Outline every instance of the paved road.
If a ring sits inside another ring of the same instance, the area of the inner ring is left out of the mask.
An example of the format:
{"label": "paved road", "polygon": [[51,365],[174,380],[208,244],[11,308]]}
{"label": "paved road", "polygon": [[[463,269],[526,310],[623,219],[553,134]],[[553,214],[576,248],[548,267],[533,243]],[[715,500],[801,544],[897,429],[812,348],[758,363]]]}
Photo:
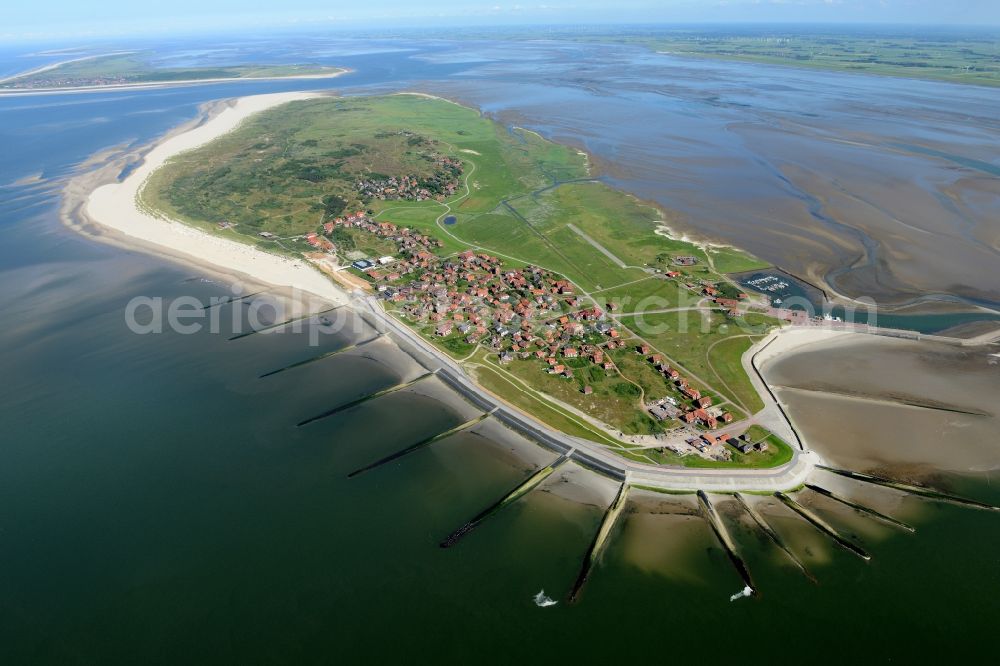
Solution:
{"label": "paved road", "polygon": [[354,302],[355,309],[374,318],[373,326],[380,332],[388,333],[421,364],[470,402],[485,411],[495,410],[493,416],[512,429],[554,451],[567,454],[578,463],[601,474],[633,484],[675,490],[742,491],[790,489],[801,485],[818,461],[813,453],[793,450],[793,459],[784,466],[768,469],[704,469],[669,467],[642,464],[624,459],[599,444],[552,430],[532,417],[495,396],[476,384],[459,364],[438,350],[416,333],[384,312],[379,302],[372,296],[356,295]]}

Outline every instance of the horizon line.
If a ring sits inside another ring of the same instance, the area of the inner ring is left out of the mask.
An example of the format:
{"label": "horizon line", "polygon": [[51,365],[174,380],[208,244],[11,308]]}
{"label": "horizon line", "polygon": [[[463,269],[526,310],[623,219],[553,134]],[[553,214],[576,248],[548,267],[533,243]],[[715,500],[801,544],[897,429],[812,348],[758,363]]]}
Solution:
{"label": "horizon line", "polygon": [[690,20],[610,23],[597,21],[559,22],[540,21],[520,23],[478,23],[440,22],[415,25],[412,21],[406,24],[373,25],[369,20],[314,20],[282,22],[278,20],[277,25],[264,22],[227,27],[218,25],[201,28],[188,27],[160,30],[147,28],[104,32],[66,33],[47,33],[29,32],[0,34],[0,39],[18,43],[75,41],[88,42],[120,39],[131,40],[241,34],[254,37],[266,29],[272,34],[326,32],[363,34],[370,37],[382,33],[389,39],[396,33],[409,33],[440,30],[456,30],[505,32],[529,29],[547,29],[582,30],[599,33],[631,29],[723,28],[727,27],[787,29],[793,28],[858,29],[866,28],[916,30],[939,32],[950,30],[963,30],[979,32],[1000,31],[1000,23],[946,23],[883,21],[811,21],[770,19],[761,21],[749,20]]}

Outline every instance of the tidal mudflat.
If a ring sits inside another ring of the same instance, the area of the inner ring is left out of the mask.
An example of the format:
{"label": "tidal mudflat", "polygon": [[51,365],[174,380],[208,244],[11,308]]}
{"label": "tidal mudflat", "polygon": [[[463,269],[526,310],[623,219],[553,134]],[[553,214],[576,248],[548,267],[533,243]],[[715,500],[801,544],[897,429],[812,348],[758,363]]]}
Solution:
{"label": "tidal mudflat", "polygon": [[668,210],[671,227],[690,237],[736,245],[830,292],[850,298],[870,297],[883,306],[957,299],[967,305],[1000,305],[997,281],[1000,186],[993,148],[1000,138],[1000,90],[693,59],[602,45],[586,51],[547,45],[532,46],[540,61],[528,65],[499,48],[471,45],[450,54],[452,63],[464,52],[469,68],[451,81],[433,83],[433,89],[471,101],[504,120],[586,148],[612,183]]}
{"label": "tidal mudflat", "polygon": [[808,441],[829,463],[858,470],[880,471],[897,477],[923,479],[944,473],[989,475],[1000,467],[1000,440],[996,435],[1000,420],[995,396],[1000,395],[1000,360],[992,347],[959,347],[938,343],[867,336],[846,336],[800,348],[795,354],[778,357],[764,364],[762,371],[789,407]]}

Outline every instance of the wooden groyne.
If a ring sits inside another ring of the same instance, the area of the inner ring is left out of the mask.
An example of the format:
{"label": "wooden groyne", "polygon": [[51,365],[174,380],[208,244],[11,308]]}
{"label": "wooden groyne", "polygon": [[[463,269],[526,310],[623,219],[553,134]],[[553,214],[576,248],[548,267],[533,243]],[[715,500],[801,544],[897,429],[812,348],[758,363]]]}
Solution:
{"label": "wooden groyne", "polygon": [[785,543],[777,533],[751,505],[746,500],[740,493],[735,493],[735,497],[745,510],[759,527],[779,549],[783,551],[785,554],[808,579],[814,583],[818,582],[804,565]]}
{"label": "wooden groyne", "polygon": [[570,603],[577,601],[594,565],[601,555],[614,526],[625,506],[630,486],[623,482],[620,486],[616,497],[607,510],[598,531],[583,560],[580,571],[568,597]]}
{"label": "wooden groyne", "polygon": [[901,483],[885,478],[853,471],[834,468],[823,465],[817,465],[817,468],[855,480],[890,488],[931,499],[939,500],[986,510],[1000,511],[1000,507],[975,500],[946,493],[925,487]]}
{"label": "wooden groyne", "polygon": [[321,413],[317,415],[304,420],[297,424],[298,428],[347,410],[366,402],[407,388],[429,377],[433,376],[434,373],[426,373],[414,379],[397,384],[393,386],[377,391]]}
{"label": "wooden groyne", "polygon": [[838,495],[829,490],[810,483],[806,483],[805,487],[815,492],[845,505],[862,513],[887,523],[911,532],[915,532],[915,528],[892,517],[881,513],[871,508]]}
{"label": "wooden groyne", "polygon": [[288,319],[287,320],[231,336],[228,340],[232,341],[240,339],[256,334],[279,329],[299,321],[306,320],[324,315],[347,306],[343,305],[338,305],[323,311],[308,314]]}
{"label": "wooden groyne", "polygon": [[339,349],[324,353],[262,374],[258,378],[265,378],[290,370],[301,367],[320,361],[363,347],[380,339],[383,335],[378,335],[358,343],[351,344]]}
{"label": "wooden groyne", "polygon": [[260,295],[267,292],[263,290],[237,297],[231,297],[225,300],[212,302],[203,306],[202,309],[207,310],[224,305],[234,304]]}
{"label": "wooden groyne", "polygon": [[738,553],[734,543],[726,528],[707,495],[704,491],[700,490],[696,494],[703,509],[705,517],[734,567],[747,587],[751,590],[755,590],[749,570],[745,563]]}
{"label": "wooden groyne", "polygon": [[804,507],[790,497],[780,492],[773,494],[787,506],[794,511],[819,530],[827,535],[839,545],[863,559],[867,561],[871,559],[869,554],[861,548],[849,540],[840,535],[835,529],[815,514]]}
{"label": "wooden groyne", "polygon": [[348,478],[352,478],[366,472],[388,463],[392,462],[441,440],[468,429],[480,423],[491,415],[488,413],[484,413],[475,418],[458,425],[445,431],[427,438],[389,455],[361,468],[354,470],[348,474]]}
{"label": "wooden groyne", "polygon": [[533,489],[569,459],[569,455],[563,455],[547,466],[541,468],[494,503],[456,530],[440,543],[440,548],[450,548],[487,518],[522,497]]}

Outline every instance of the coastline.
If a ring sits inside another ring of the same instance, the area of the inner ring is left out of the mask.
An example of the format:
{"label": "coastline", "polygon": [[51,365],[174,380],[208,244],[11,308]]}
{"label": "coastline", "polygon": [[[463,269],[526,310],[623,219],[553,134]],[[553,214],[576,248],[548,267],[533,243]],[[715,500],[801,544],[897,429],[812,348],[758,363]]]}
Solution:
{"label": "coastline", "polygon": [[345,304],[350,298],[315,267],[305,261],[271,254],[247,244],[213,235],[186,224],[149,213],[138,205],[138,196],[149,175],[171,158],[205,144],[235,129],[247,118],[259,112],[287,102],[318,97],[318,93],[291,92],[252,96],[213,105],[200,118],[169,133],[141,153],[141,164],[119,182],[115,177],[120,168],[119,162],[111,163],[90,178],[83,178],[69,185],[63,212],[63,221],[84,231],[80,221],[102,232],[110,231],[116,239],[159,255],[179,256],[189,262],[216,270],[244,275],[269,284],[299,290],[334,304]]}
{"label": "coastline", "polygon": [[[256,77],[234,77],[199,79],[187,79],[171,81],[153,82],[144,82],[104,85],[66,87],[30,88],[20,89],[16,88],[0,89],[0,96],[20,96],[43,95],[65,93],[79,93],[108,91],[153,89],[219,83],[271,81],[292,80],[315,80],[335,78],[355,71],[348,68],[338,68],[338,71],[321,74],[307,74],[284,76]],[[37,72],[30,72],[18,75],[15,78]]]}
{"label": "coastline", "polygon": [[0,78],[0,84],[6,83],[21,78],[53,70],[64,65],[79,62],[117,55],[127,55],[136,51],[114,51],[107,53],[89,55],[44,65],[8,76]]}
{"label": "coastline", "polygon": [[[235,129],[249,116],[287,102],[323,96],[313,91],[250,96],[217,102],[204,108],[202,116],[177,128],[128,157],[142,162],[120,182],[117,176],[130,161],[109,150],[88,160],[89,164],[103,165],[71,180],[67,186],[62,219],[70,227],[128,249],[139,249],[160,256],[166,256],[211,271],[247,276],[252,281],[296,289],[330,303],[370,313],[402,344],[419,350],[440,378],[446,373],[464,394],[498,398],[478,385],[452,359],[447,358],[368,299],[355,300],[316,267],[306,261],[270,254],[253,246],[220,237],[142,209],[137,199],[149,175],[172,157],[198,147]],[[816,456],[807,450],[796,450],[791,462],[777,468],[723,470],[643,465],[619,457],[601,445],[558,433],[525,412],[498,400],[508,421],[526,423],[528,431],[543,432],[542,437],[585,465],[612,472],[630,483],[680,491],[787,490],[798,487],[813,468]],[[780,338],[781,330],[771,333]]]}

